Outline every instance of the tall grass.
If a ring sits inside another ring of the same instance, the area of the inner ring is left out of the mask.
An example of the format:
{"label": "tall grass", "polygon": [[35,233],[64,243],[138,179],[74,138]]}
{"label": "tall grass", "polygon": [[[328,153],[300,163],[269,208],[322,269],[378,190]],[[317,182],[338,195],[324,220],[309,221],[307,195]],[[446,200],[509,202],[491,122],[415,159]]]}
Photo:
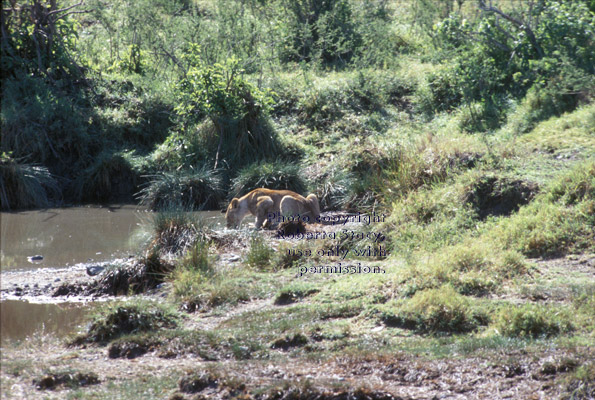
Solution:
{"label": "tall grass", "polygon": [[306,194],[307,186],[300,170],[299,165],[280,161],[261,163],[263,162],[254,163],[240,170],[237,177],[233,179],[231,190],[231,197],[236,197],[245,194],[251,190],[262,187],[278,190],[290,190],[302,194]]}
{"label": "tall grass", "polygon": [[31,208],[42,208],[51,206],[60,200],[61,196],[61,191],[57,181],[46,167],[20,162],[11,158],[5,154],[0,155],[0,191],[1,209],[5,210]]}
{"label": "tall grass", "polygon": [[174,205],[158,213],[153,217],[153,222],[154,238],[151,247],[156,248],[165,253],[176,254],[181,254],[194,244],[201,241],[205,241],[207,237],[207,229],[202,220],[187,209],[181,208]]}
{"label": "tall grass", "polygon": [[220,178],[216,171],[204,167],[198,170],[188,170],[169,172],[162,172],[148,178],[152,178],[150,182],[140,191],[137,194],[141,204],[148,206],[151,210],[166,210],[172,207],[194,210],[211,209],[218,209],[223,198],[223,192]]}
{"label": "tall grass", "polygon": [[125,157],[119,154],[114,154],[109,151],[105,151],[96,157],[95,161],[79,175],[75,182],[76,198],[85,201],[116,201],[124,199],[131,199],[139,179],[129,162]]}

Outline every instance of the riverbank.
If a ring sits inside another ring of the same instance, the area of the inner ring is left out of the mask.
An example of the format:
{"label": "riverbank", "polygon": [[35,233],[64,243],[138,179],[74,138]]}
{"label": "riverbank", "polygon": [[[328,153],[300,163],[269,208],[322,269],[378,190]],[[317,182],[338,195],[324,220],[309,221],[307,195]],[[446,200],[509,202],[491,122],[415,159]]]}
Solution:
{"label": "riverbank", "polygon": [[[543,342],[507,342],[487,344],[491,339],[480,339],[459,343],[445,338],[442,345],[436,343],[425,350],[420,341],[421,347],[397,350],[377,349],[323,352],[312,359],[312,346],[332,339],[328,337],[319,342],[309,337],[305,346],[270,349],[266,358],[242,359],[222,357],[216,352],[207,360],[204,354],[182,351],[175,353],[149,348],[125,357],[114,357],[112,347],[92,345],[76,348],[50,336],[42,336],[19,343],[2,346],[2,394],[8,398],[70,398],[137,398],[144,397],[176,399],[204,398],[215,399],[342,399],[348,397],[354,399],[400,399],[533,398],[538,399],[565,398],[580,388],[575,378],[577,370],[595,357],[592,346],[555,347]],[[214,339],[239,321],[249,321],[257,314],[268,314],[279,308],[269,300],[258,300],[218,309],[213,312],[186,314],[178,330],[210,333]],[[369,343],[381,343],[406,332],[392,328],[378,326],[365,332],[354,327],[350,336]],[[292,308],[280,307],[291,314]],[[432,347],[446,350],[435,352]]]}

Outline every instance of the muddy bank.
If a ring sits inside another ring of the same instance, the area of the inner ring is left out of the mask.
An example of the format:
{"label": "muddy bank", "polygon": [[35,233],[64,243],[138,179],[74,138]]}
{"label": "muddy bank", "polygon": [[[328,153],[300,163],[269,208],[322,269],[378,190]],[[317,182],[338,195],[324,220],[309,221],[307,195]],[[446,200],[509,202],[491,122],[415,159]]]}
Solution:
{"label": "muddy bank", "polygon": [[2,272],[0,279],[0,295],[1,300],[25,300],[39,302],[48,302],[55,303],[69,301],[81,301],[90,300],[84,296],[77,296],[71,295],[57,296],[53,296],[61,285],[68,284],[82,286],[86,286],[96,278],[87,274],[87,265],[81,264],[76,266],[64,268],[44,268],[33,270],[10,271]]}

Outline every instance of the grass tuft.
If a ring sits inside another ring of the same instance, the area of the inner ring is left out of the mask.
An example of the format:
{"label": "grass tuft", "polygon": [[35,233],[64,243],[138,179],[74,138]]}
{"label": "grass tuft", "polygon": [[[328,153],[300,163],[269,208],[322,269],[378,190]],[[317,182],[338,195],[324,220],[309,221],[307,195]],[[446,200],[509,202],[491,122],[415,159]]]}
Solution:
{"label": "grass tuft", "polygon": [[223,198],[223,192],[220,179],[216,171],[203,168],[199,170],[189,170],[170,172],[163,172],[157,175],[151,176],[152,180],[137,194],[141,204],[148,206],[152,210],[157,211],[166,210],[170,208],[175,207],[191,210],[218,209]]}
{"label": "grass tuft", "polygon": [[61,191],[57,182],[46,167],[38,166],[21,162],[15,160],[5,153],[0,154],[0,195],[1,205],[0,209],[5,210],[31,208],[43,208],[48,207],[56,202],[61,196]]}
{"label": "grass tuft", "polygon": [[240,170],[237,177],[233,179],[231,190],[232,197],[236,197],[245,194],[254,189],[262,187],[277,190],[290,190],[300,194],[305,194],[307,187],[306,183],[303,178],[298,165],[280,161],[264,163],[260,162],[252,164]]}

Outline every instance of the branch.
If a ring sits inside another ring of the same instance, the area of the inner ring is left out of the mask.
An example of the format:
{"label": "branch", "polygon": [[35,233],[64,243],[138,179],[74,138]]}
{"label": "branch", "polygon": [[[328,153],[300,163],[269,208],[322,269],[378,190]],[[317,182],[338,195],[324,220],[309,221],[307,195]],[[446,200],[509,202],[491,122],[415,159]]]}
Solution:
{"label": "branch", "polygon": [[497,14],[509,21],[515,25],[520,29],[524,30],[531,43],[537,52],[538,54],[538,58],[540,59],[544,57],[544,52],[537,40],[533,32],[530,28],[528,24],[509,15],[494,7],[486,5],[484,0],[478,0],[478,5],[481,10],[488,12],[492,12]]}
{"label": "branch", "polygon": [[94,10],[81,10],[79,11],[72,11],[59,16],[54,19],[54,21],[56,21],[69,15],[75,14],[79,14],[88,13]]}
{"label": "branch", "polygon": [[56,14],[62,12],[67,11],[71,9],[79,6],[83,4],[85,2],[82,0],[80,2],[71,6],[49,12],[46,16],[49,17],[54,14]]}

